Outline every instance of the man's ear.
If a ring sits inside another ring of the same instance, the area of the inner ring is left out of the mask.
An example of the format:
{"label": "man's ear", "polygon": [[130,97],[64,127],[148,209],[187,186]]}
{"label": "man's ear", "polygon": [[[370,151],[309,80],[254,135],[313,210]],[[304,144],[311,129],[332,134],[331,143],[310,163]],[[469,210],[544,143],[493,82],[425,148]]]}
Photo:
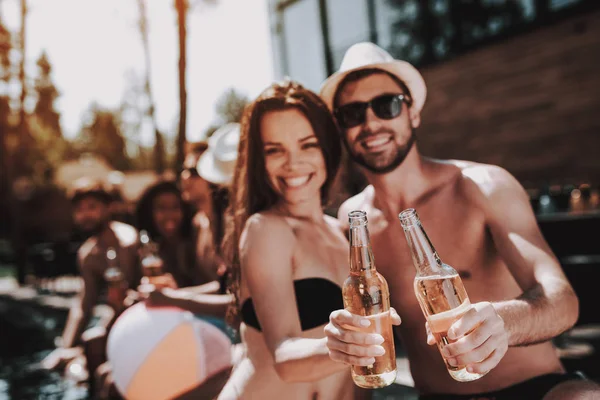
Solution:
{"label": "man's ear", "polygon": [[417,112],[409,108],[409,116],[411,123],[412,128],[415,129],[419,127],[420,125],[421,120],[420,116],[420,112]]}

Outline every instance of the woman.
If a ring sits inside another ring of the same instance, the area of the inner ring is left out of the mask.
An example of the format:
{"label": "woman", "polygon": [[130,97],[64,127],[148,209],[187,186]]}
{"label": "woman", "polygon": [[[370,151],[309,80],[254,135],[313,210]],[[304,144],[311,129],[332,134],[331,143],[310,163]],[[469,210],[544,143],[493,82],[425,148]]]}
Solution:
{"label": "woman", "polygon": [[232,266],[231,292],[236,296],[241,338],[247,353],[236,366],[228,382],[220,395],[219,399],[275,399],[285,395],[286,399],[353,399],[355,388],[351,380],[349,369],[330,360],[326,349],[323,328],[331,311],[343,307],[341,286],[348,274],[348,244],[337,221],[322,212],[327,192],[338,168],[341,151],[337,127],[325,105],[318,96],[293,81],[270,86],[247,108],[242,123],[239,152],[232,191],[230,214],[234,224],[227,227],[224,246]]}
{"label": "woman", "polygon": [[[192,227],[192,212],[188,204],[183,201],[180,191],[174,182],[162,181],[148,188],[140,200],[136,212],[139,229],[147,231],[150,239],[158,243],[158,253],[164,264],[164,272],[172,276],[175,284],[169,285],[167,278],[165,285],[180,288],[180,290],[171,290],[167,288],[151,292],[148,300],[150,305],[164,305],[175,306],[198,314],[222,318],[232,298],[226,295],[214,295],[218,288],[214,279],[219,260],[214,257],[207,259],[199,260],[196,253],[197,240]],[[200,266],[201,263],[212,264],[209,266]]]}
{"label": "woman", "polygon": [[[197,165],[197,175],[209,185],[211,197],[211,206],[209,211],[205,213],[198,213],[198,217],[205,216],[206,224],[196,224],[201,226],[208,224],[210,228],[204,230],[213,236],[204,235],[198,235],[198,242],[197,249],[200,256],[213,254],[222,261],[221,246],[225,222],[225,214],[229,201],[229,189],[231,185],[237,157],[240,134],[240,123],[227,123],[215,131],[208,141],[208,147],[198,160]],[[219,277],[219,293],[226,294],[226,283],[229,273],[225,263],[221,262],[217,272]]]}
{"label": "woman", "polygon": [[192,213],[188,204],[183,202],[180,190],[174,182],[168,181],[160,181],[147,189],[139,200],[136,211],[137,228],[148,233],[150,239],[158,244],[158,252],[164,263],[164,271],[172,275],[178,287],[190,286],[204,283],[210,280],[200,275],[200,270],[195,266],[193,229],[191,223]]}

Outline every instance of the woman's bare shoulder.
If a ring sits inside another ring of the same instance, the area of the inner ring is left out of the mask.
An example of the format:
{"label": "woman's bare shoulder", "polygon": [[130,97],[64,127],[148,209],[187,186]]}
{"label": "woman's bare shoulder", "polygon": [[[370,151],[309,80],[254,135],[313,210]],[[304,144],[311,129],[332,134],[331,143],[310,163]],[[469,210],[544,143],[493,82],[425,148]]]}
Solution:
{"label": "woman's bare shoulder", "polygon": [[293,230],[289,223],[286,221],[285,217],[271,213],[265,212],[260,212],[254,214],[248,218],[244,227],[240,240],[240,248],[249,247],[265,244],[277,245],[295,240]]}

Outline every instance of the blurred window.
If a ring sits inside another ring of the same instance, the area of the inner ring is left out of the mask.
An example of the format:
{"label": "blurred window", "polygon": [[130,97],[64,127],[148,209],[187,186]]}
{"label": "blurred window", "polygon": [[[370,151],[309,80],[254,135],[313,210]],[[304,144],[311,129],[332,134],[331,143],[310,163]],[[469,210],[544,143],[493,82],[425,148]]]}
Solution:
{"label": "blurred window", "polygon": [[[404,59],[418,66],[428,65],[443,61],[481,46],[552,23],[566,17],[598,8],[600,4],[599,0],[294,0],[278,1],[273,0],[276,5],[278,20],[277,32],[283,73],[303,83],[311,89],[316,90],[324,79],[338,68],[345,52],[353,43],[364,41],[374,41],[397,58]],[[332,70],[327,72],[328,59]],[[326,15],[326,24],[320,23]]]}

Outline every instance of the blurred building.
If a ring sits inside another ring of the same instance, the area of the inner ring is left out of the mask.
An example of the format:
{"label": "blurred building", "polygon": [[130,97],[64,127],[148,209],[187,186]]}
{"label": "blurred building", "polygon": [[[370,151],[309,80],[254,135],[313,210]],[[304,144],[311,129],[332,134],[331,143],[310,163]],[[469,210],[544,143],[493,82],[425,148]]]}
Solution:
{"label": "blurred building", "polygon": [[318,91],[322,81],[339,67],[343,54],[351,44],[361,41],[373,41],[398,58],[404,59],[419,67],[428,85],[429,91],[419,135],[419,144],[424,154],[436,157],[464,159],[501,165],[509,170],[527,187],[538,187],[542,185],[589,182],[600,184],[600,91],[600,2],[592,0],[270,0],[270,6],[275,70],[278,77],[289,76]]}

